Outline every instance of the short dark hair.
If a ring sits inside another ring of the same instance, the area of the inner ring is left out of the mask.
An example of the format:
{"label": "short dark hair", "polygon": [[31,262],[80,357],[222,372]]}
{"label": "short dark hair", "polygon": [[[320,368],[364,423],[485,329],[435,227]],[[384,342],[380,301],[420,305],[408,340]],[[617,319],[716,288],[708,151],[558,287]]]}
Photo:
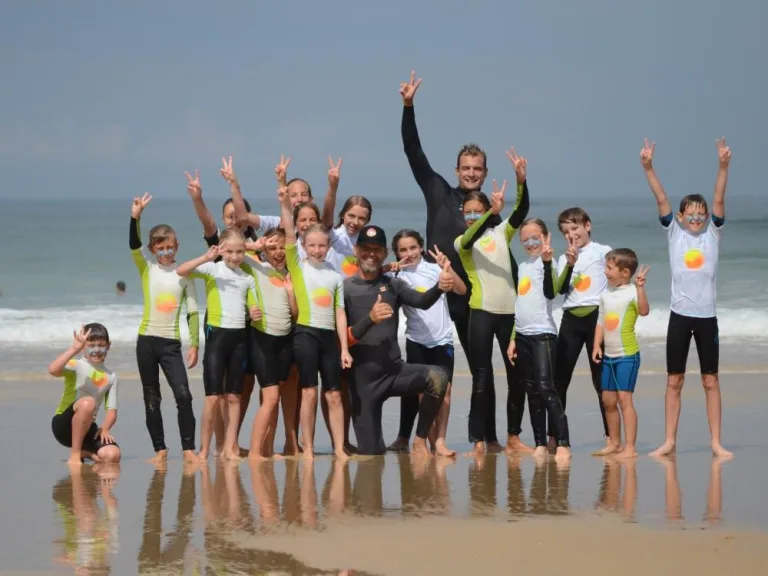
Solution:
{"label": "short dark hair", "polygon": [[456,168],[459,168],[460,164],[460,160],[462,156],[481,156],[483,160],[483,166],[487,171],[487,156],[484,150],[480,146],[475,143],[468,143],[463,145],[457,155]]}
{"label": "short dark hair", "polygon": [[707,202],[703,195],[699,194],[691,194],[687,195],[681,200],[679,208],[679,213],[684,213],[687,208],[692,205],[700,205],[704,207],[705,210],[708,214],[708,207]]}
{"label": "short dark hair", "polygon": [[315,214],[317,218],[318,222],[321,222],[321,214],[319,209],[316,204],[310,201],[306,201],[308,202],[303,202],[296,205],[293,212],[294,223],[296,223],[300,211],[304,208],[308,208],[312,209]]}
{"label": "short dark hair", "polygon": [[300,178],[292,178],[286,182],[286,187],[290,186],[292,183],[299,182],[303,182],[307,187],[308,194],[310,198],[313,198],[311,186],[307,180]]}
{"label": "short dark hair", "polygon": [[107,329],[103,324],[97,323],[89,323],[84,326],[84,332],[86,333],[90,332],[87,339],[88,342],[100,341],[102,340],[108,343],[110,342],[108,333]]}
{"label": "short dark hair", "polygon": [[121,291],[125,291],[126,289],[126,283],[123,281],[117,281],[116,286],[117,289]]}
{"label": "short dark hair", "polygon": [[634,275],[638,267],[638,259],[636,254],[633,250],[626,248],[616,248],[611,250],[606,254],[605,259],[607,261],[611,261],[621,270],[630,270],[630,277]]}
{"label": "short dark hair", "polygon": [[263,237],[265,240],[275,236],[285,238],[286,234],[284,229],[280,227],[276,228],[272,228],[263,234]]}
{"label": "short dark hair", "polygon": [[572,207],[561,211],[558,217],[558,227],[562,232],[562,224],[570,223],[580,225],[585,225],[588,223],[592,223],[590,217],[584,209],[580,207]]}
{"label": "short dark hair", "polygon": [[486,194],[478,190],[467,193],[462,202],[462,208],[467,203],[471,201],[477,201],[481,203],[486,211],[491,210],[491,204]]}

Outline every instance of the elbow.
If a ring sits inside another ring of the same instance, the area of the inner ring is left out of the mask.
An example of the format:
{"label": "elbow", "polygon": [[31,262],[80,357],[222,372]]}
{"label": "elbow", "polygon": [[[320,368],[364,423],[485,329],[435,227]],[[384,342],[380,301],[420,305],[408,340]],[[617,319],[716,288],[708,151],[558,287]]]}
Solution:
{"label": "elbow", "polygon": [[466,295],[467,290],[465,284],[464,286],[463,284],[458,286],[454,289],[454,293],[460,296],[462,296]]}
{"label": "elbow", "polygon": [[48,374],[54,377],[60,377],[61,375],[61,370],[58,370],[52,363],[48,368]]}
{"label": "elbow", "polygon": [[650,312],[650,308],[648,307],[645,308],[638,311],[638,312],[640,316],[644,317],[648,316]]}

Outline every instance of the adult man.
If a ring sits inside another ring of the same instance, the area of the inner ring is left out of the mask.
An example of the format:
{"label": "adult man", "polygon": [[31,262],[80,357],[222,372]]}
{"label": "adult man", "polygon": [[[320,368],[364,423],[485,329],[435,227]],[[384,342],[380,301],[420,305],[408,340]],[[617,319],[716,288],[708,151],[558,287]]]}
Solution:
{"label": "adult man", "polygon": [[[426,438],[442,404],[448,383],[448,375],[441,367],[403,363],[398,340],[398,314],[400,306],[405,305],[426,310],[437,302],[443,292],[450,292],[453,287],[453,275],[449,261],[445,266],[437,284],[425,292],[418,292],[399,279],[382,275],[381,266],[387,255],[386,235],[380,227],[369,225],[360,230],[355,251],[358,262],[358,274],[345,280],[344,293],[350,347],[353,363],[350,373],[350,393],[352,401],[352,419],[360,454],[384,454],[386,450],[382,434],[382,406],[386,399],[395,396],[422,396],[413,449],[414,454],[430,456]],[[435,451],[439,455],[454,455],[444,444],[438,444]]]}

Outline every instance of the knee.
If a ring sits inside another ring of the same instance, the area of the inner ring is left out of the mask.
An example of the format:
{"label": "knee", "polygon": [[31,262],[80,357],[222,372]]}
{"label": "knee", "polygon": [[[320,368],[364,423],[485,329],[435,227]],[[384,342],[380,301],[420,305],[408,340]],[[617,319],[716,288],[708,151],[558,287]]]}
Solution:
{"label": "knee", "polygon": [[86,414],[91,414],[95,411],[96,407],[96,402],[94,398],[89,396],[86,396],[81,398],[76,402],[74,407],[76,412]]}
{"label": "knee", "polygon": [[[174,396],[176,403],[178,407],[187,405],[191,405],[192,401],[192,396],[190,390],[187,388],[177,388],[174,392]],[[158,397],[157,406],[159,407],[160,402]]]}
{"label": "knee", "polygon": [[449,383],[449,379],[447,371],[443,368],[439,366],[431,366],[427,375],[427,387],[425,392],[434,396],[443,397],[446,393]]}
{"label": "knee", "polygon": [[227,394],[226,396],[226,400],[228,404],[228,405],[232,406],[233,405],[239,405],[241,402],[241,396],[238,394]]}
{"label": "knee", "polygon": [[682,390],[684,382],[685,376],[684,374],[668,374],[667,381],[667,388],[671,391],[680,394]]}
{"label": "knee", "polygon": [[327,400],[329,407],[334,408],[341,406],[342,402],[341,391],[336,390],[326,392],[324,396]]}
{"label": "knee", "polygon": [[603,405],[606,411],[613,411],[617,410],[618,403],[618,399],[616,393],[602,393],[602,399]]}
{"label": "knee", "polygon": [[702,374],[702,384],[705,390],[709,391],[710,390],[715,390],[719,388],[719,378],[717,374]]}
{"label": "knee", "polygon": [[98,450],[97,455],[100,462],[107,463],[115,463],[120,462],[121,457],[121,453],[119,447],[114,445],[109,445],[103,447]]}

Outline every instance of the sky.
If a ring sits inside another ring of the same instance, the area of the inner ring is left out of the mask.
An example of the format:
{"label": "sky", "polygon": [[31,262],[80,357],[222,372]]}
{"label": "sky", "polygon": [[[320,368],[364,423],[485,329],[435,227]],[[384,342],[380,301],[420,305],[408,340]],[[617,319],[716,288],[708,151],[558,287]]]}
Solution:
{"label": "sky", "polygon": [[292,156],[290,175],[308,178],[317,192],[325,189],[328,155],[344,157],[340,195],[364,194],[373,199],[419,195],[400,143],[400,84],[414,68],[423,81],[414,103],[423,146],[433,166],[453,183],[456,152],[464,142],[477,142],[488,152],[489,178],[515,178],[503,152],[512,145],[528,159],[531,194],[549,197],[597,197],[612,199],[649,194],[638,159],[644,136],[656,140],[656,168],[671,197],[696,192],[711,194],[717,165],[715,139],[724,134],[734,153],[728,194],[763,198],[763,163],[768,155],[768,78],[766,72],[768,4],[759,0],[732,2],[709,0],[648,1],[596,0],[531,2],[434,0],[371,2],[137,0],[129,3],[17,0],[4,3],[0,29],[0,74],[3,105],[0,109],[0,199],[120,198],[147,191],[159,198],[186,198],[184,170],[200,169],[205,192],[223,197],[228,190],[218,174],[222,155],[232,155],[246,196],[274,195],[274,167],[281,154]]}

